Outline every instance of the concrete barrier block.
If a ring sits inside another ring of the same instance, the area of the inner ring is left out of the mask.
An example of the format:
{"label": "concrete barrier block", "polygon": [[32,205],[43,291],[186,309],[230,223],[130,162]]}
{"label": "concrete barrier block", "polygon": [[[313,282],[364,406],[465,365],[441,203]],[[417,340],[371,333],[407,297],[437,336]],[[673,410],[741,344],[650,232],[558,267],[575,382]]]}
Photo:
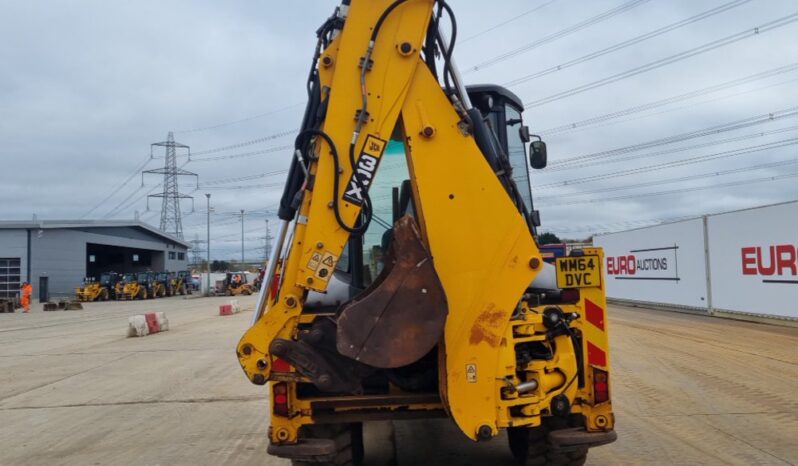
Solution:
{"label": "concrete barrier block", "polygon": [[169,322],[164,312],[148,312],[150,313],[136,315],[129,317],[129,321],[127,335],[129,337],[137,337],[146,336],[150,334],[163,332],[169,330]]}
{"label": "concrete barrier block", "polygon": [[160,328],[160,331],[168,331],[169,329],[169,321],[166,317],[164,312],[155,312],[156,317]]}
{"label": "concrete barrier block", "polygon": [[239,303],[237,299],[234,299],[230,301],[230,304],[232,308],[232,312],[234,313],[238,313],[241,312],[241,308]]}
{"label": "concrete barrier block", "polygon": [[158,322],[157,317],[153,311],[148,313],[144,314],[147,325],[150,333],[157,333],[161,330]]}
{"label": "concrete barrier block", "polygon": [[134,315],[129,318],[129,322],[127,332],[127,337],[140,337],[145,336],[149,334],[149,328],[146,319],[144,315]]}

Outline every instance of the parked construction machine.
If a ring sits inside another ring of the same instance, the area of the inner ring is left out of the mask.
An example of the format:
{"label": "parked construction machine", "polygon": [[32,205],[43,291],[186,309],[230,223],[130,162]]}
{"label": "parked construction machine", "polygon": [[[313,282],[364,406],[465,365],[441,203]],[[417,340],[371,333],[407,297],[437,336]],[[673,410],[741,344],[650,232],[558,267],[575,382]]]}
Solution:
{"label": "parked construction machine", "polygon": [[99,281],[92,277],[85,278],[82,287],[78,287],[75,291],[77,300],[82,302],[105,301],[115,298],[116,292],[116,285],[121,279],[119,274],[113,272],[101,273]]}
{"label": "parked construction machine", "polygon": [[179,272],[170,274],[171,278],[171,287],[172,293],[170,296],[175,294],[184,295],[191,294],[191,274],[187,271],[177,271]]}
{"label": "parked construction machine", "polygon": [[120,299],[127,300],[142,300],[156,297],[156,287],[154,286],[156,282],[155,278],[152,272],[137,272],[139,273],[125,275],[125,281],[121,297]]}
{"label": "parked construction machine", "polygon": [[155,298],[171,296],[175,293],[172,288],[172,278],[168,272],[160,272],[152,274],[152,279],[151,294],[150,298]]}
{"label": "parked construction machine", "polygon": [[136,274],[132,273],[125,273],[119,277],[119,281],[117,281],[114,287],[114,300],[120,300],[125,299],[125,294],[124,289],[127,284],[133,282],[136,278]]}
{"label": "parked construction machine", "polygon": [[246,272],[227,272],[223,282],[224,294],[228,296],[249,295],[253,294],[254,292],[252,285],[248,283]]}
{"label": "parked construction machine", "polygon": [[588,448],[616,440],[610,394],[611,378],[601,248],[585,248],[548,264],[543,261],[535,240],[539,217],[533,208],[528,169],[546,166],[546,145],[522,123],[523,102],[507,89],[491,85],[465,87],[453,57],[457,28],[451,8],[442,0],[345,0],[317,31],[318,41],[307,85],[309,97],[278,212],[281,222],[250,327],[236,347],[240,364],[251,383],[270,386],[270,453],[300,464],[353,464],[363,458],[362,427],[364,421],[448,417],[472,441],[489,441],[506,429],[510,451],[520,463],[569,465],[584,463]]}

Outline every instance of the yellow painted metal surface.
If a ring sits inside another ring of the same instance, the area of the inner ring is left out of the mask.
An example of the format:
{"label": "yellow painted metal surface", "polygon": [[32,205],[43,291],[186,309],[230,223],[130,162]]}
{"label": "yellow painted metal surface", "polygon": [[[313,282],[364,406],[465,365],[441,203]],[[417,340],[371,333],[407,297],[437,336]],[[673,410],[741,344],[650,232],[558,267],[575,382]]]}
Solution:
{"label": "yellow painted metal surface", "polygon": [[[376,42],[372,69],[367,73],[368,110],[370,117],[356,143],[355,155],[381,153],[383,148],[372,149],[365,139],[372,138],[372,144],[388,140],[393,132],[402,104],[406,98],[409,83],[420,64],[419,53],[431,12],[433,2],[426,0],[409,0],[396,9],[385,21]],[[353,2],[340,41],[329,48],[322,56],[330,55],[335,51],[335,72],[330,76],[323,76],[330,87],[328,116],[322,128],[336,143],[342,170],[339,179],[341,188],[339,192],[342,217],[349,226],[353,225],[361,207],[343,199],[352,172],[348,158],[348,150],[355,125],[355,115],[362,105],[359,62],[365,54],[372,28],[380,15],[392,2],[382,1]],[[333,270],[350,235],[339,226],[328,203],[333,199],[333,161],[326,143],[321,142],[318,163],[316,167],[316,181],[312,195],[319,202],[311,202],[305,214],[309,219],[305,233],[306,240],[298,249],[302,256],[296,275],[292,276],[298,286],[320,291],[325,290],[330,274],[322,278],[314,266],[318,256],[332,259],[332,265],[328,265],[329,270]],[[398,46],[405,42],[412,44],[413,52],[406,56],[399,53]]]}
{"label": "yellow painted metal surface", "polygon": [[[529,264],[532,259],[540,259],[540,254],[523,217],[518,211],[472,138],[464,136],[457,126],[460,119],[430,72],[425,68],[418,69],[403,108],[403,121],[408,138],[406,148],[422,227],[433,257],[433,261],[446,293],[449,309],[445,330],[445,390],[442,394],[454,419],[465,434],[474,440],[480,426],[489,426],[495,434],[498,430],[496,411],[498,393],[495,382],[498,370],[498,352],[511,316],[526,288],[537,273]],[[436,134],[430,138],[418,136],[427,123],[435,128]]]}

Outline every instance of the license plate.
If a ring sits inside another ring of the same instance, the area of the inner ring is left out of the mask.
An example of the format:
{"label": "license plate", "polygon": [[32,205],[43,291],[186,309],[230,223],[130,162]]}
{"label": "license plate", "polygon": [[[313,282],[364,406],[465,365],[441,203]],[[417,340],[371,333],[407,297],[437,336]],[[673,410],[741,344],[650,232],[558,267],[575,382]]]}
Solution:
{"label": "license plate", "polygon": [[601,286],[600,260],[598,256],[586,255],[588,256],[566,257],[560,257],[555,260],[556,274],[556,280],[558,288],[575,288],[596,287]]}

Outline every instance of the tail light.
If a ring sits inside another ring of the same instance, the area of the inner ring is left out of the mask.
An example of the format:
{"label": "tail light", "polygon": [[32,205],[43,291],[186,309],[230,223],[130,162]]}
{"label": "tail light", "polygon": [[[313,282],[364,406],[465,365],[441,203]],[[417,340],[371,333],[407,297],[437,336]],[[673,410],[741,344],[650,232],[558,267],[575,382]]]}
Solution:
{"label": "tail light", "polygon": [[601,403],[609,401],[609,395],[608,372],[595,368],[593,368],[593,381],[594,403]]}
{"label": "tail light", "polygon": [[291,372],[291,366],[288,362],[281,358],[274,358],[272,365],[272,370],[275,372]]}
{"label": "tail light", "polygon": [[288,417],[289,412],[287,383],[275,383],[272,387],[273,399],[272,410],[274,414],[279,416]]}
{"label": "tail light", "polygon": [[578,303],[580,299],[580,292],[578,288],[569,288],[561,290],[560,294],[560,298],[562,303]]}

